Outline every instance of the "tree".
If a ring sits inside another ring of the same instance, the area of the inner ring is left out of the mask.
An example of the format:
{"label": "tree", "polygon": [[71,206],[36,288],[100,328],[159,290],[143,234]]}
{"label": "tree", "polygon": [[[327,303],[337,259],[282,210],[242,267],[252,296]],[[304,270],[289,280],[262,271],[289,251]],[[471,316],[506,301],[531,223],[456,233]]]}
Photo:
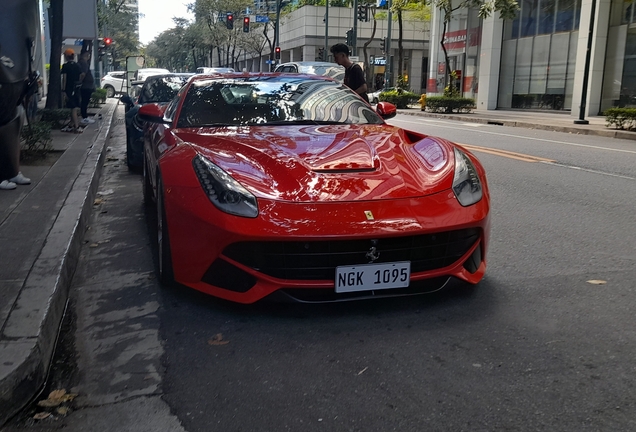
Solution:
{"label": "tree", "polygon": [[126,56],[135,56],[139,54],[140,43],[138,37],[138,33],[134,30],[138,28],[138,15],[136,10],[130,6],[128,0],[108,0],[104,3],[98,1],[98,25],[103,36],[108,36],[112,38],[114,43],[110,49],[115,67],[125,65]]}
{"label": "tree", "polygon": [[469,8],[479,8],[479,17],[483,19],[488,17],[495,12],[499,12],[501,19],[511,19],[515,18],[519,9],[519,6],[516,0],[454,0],[425,0],[428,4],[441,10],[443,21],[440,43],[444,54],[446,67],[445,76],[445,87],[450,84],[451,89],[455,87],[454,80],[457,78],[451,78],[452,82],[448,82],[451,75],[449,59],[448,53],[445,44],[445,39],[446,31],[452,19],[454,12],[460,9]]}
{"label": "tree", "polygon": [[46,103],[46,108],[51,109],[56,109],[60,107],[62,102],[61,95],[62,91],[61,84],[61,62],[63,35],[63,0],[50,0],[50,37],[51,39],[49,84]]}

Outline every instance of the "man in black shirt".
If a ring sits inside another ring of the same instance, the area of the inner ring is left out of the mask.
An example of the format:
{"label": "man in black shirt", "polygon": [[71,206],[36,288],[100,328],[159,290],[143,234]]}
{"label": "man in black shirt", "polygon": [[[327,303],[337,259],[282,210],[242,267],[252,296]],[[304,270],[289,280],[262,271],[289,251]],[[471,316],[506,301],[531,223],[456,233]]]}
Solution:
{"label": "man in black shirt", "polygon": [[367,86],[363,70],[358,64],[352,62],[349,57],[349,47],[345,44],[339,43],[334,45],[330,48],[330,52],[333,54],[335,62],[345,68],[345,73],[344,84],[362,97],[365,101],[369,102],[367,92]]}
{"label": "man in black shirt", "polygon": [[82,77],[81,69],[78,64],[74,61],[75,55],[74,50],[70,48],[64,51],[66,62],[62,67],[61,72],[63,81],[62,86],[66,99],[66,104],[67,108],[71,109],[71,116],[73,127],[62,129],[65,131],[69,131],[81,134],[82,130],[79,126],[78,112],[80,107],[80,92]]}

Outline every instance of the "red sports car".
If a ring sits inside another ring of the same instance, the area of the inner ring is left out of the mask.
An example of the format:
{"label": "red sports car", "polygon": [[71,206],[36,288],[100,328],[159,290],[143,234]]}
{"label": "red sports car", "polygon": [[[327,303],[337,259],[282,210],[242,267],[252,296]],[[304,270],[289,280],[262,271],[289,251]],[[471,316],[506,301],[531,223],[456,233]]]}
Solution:
{"label": "red sports car", "polygon": [[157,204],[160,279],[165,283],[176,282],[231,301],[251,303],[274,294],[299,301],[333,301],[386,296],[409,295],[439,290],[454,278],[474,285],[484,277],[489,231],[489,196],[484,169],[472,153],[446,140],[390,126],[383,120],[397,115],[395,106],[383,101],[374,109],[343,84],[313,75],[261,73],[193,77],[167,106],[143,105],[138,114],[152,124],[146,127],[144,149],[144,201]]}

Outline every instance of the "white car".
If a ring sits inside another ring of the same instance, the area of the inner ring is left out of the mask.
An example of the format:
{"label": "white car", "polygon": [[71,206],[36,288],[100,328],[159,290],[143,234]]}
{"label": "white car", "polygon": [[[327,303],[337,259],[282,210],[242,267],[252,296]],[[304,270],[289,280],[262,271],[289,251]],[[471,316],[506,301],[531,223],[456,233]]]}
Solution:
{"label": "white car", "polygon": [[170,71],[166,69],[156,68],[148,68],[144,69],[140,69],[136,71],[130,85],[127,85],[126,80],[127,71],[119,71],[109,72],[101,78],[100,87],[106,89],[108,98],[114,97],[119,94],[123,94],[134,93],[134,85],[138,81],[141,85],[148,76],[161,75],[170,73]]}
{"label": "white car", "polygon": [[126,75],[126,71],[116,71],[114,72],[109,72],[101,78],[100,86],[107,91],[107,97],[110,98],[114,97],[117,94],[121,94],[125,92],[126,88],[125,81]]}
{"label": "white car", "polygon": [[231,73],[235,72],[235,69],[231,68],[223,67],[199,67],[196,71],[197,74],[204,74],[225,73]]}
{"label": "white car", "polygon": [[394,86],[389,88],[384,88],[374,91],[376,92],[370,93],[368,94],[369,100],[369,102],[373,104],[377,104],[379,101],[379,96],[382,92],[395,90]]}

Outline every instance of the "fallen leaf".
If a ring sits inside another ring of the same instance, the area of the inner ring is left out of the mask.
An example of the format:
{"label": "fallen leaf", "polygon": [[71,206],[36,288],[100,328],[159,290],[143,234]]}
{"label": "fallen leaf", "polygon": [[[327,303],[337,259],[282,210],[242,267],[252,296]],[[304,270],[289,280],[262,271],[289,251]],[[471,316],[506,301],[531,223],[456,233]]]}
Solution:
{"label": "fallen leaf", "polygon": [[36,420],[43,420],[51,416],[51,413],[45,412],[42,412],[35,414],[33,418]]}
{"label": "fallen leaf", "polygon": [[102,196],[106,195],[110,195],[114,193],[114,190],[112,189],[107,189],[109,190],[101,191],[97,192],[97,195]]}
{"label": "fallen leaf", "polygon": [[208,344],[213,346],[224,345],[229,343],[229,341],[225,340],[223,340],[223,337],[221,333],[218,333],[212,338],[208,340]]}
{"label": "fallen leaf", "polygon": [[66,393],[66,390],[64,389],[59,389],[51,392],[50,393],[48,397],[48,399],[59,399],[63,397]]}
{"label": "fallen leaf", "polygon": [[95,248],[99,246],[99,244],[97,243],[93,243],[88,246],[91,248]]}
{"label": "fallen leaf", "polygon": [[56,412],[60,415],[65,416],[69,413],[70,409],[67,407],[58,407],[56,410]]}
{"label": "fallen leaf", "polygon": [[47,400],[42,400],[37,403],[38,406],[46,408],[56,407],[60,405],[63,401],[60,399],[45,399]]}
{"label": "fallen leaf", "polygon": [[109,243],[110,241],[110,239],[108,239],[106,240],[98,241],[98,245],[99,244]]}
{"label": "fallen leaf", "polygon": [[97,205],[102,204],[104,200],[100,198],[98,198],[94,200],[94,204],[92,205]]}
{"label": "fallen leaf", "polygon": [[108,156],[107,161],[118,161],[119,159],[115,157],[109,157]]}
{"label": "fallen leaf", "polygon": [[587,283],[595,285],[603,285],[607,283],[607,281],[603,280],[588,280]]}
{"label": "fallen leaf", "polygon": [[359,374],[356,375],[360,375],[365,372],[368,368],[369,367],[365,367],[364,369],[357,373]]}

